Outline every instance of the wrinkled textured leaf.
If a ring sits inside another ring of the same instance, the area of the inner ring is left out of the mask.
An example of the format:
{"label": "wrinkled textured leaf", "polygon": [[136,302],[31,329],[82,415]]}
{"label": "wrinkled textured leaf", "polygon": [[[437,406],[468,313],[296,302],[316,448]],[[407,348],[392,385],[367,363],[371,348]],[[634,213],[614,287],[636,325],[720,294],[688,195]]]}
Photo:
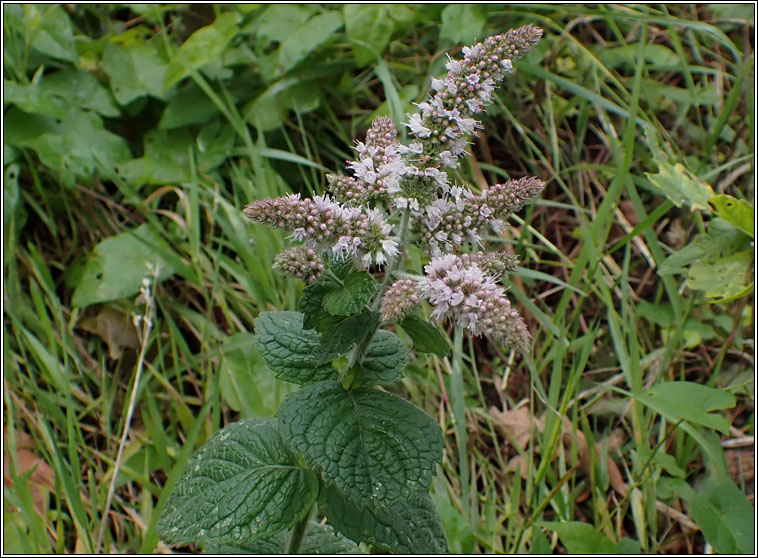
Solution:
{"label": "wrinkled textured leaf", "polygon": [[160,266],[159,280],[165,279],[174,273],[173,268],[160,256],[160,251],[171,252],[168,244],[148,226],[144,224],[135,229],[109,237],[98,244],[88,259],[72,297],[72,306],[83,307],[97,303],[120,299],[137,293],[144,278],[149,275],[147,264]]}
{"label": "wrinkled textured leaf", "polygon": [[721,194],[710,199],[709,203],[714,209],[717,214],[722,218],[747,234],[754,239],[755,229],[755,208],[744,200],[740,200],[728,195]]}
{"label": "wrinkled textured leaf", "polygon": [[449,4],[442,12],[441,16],[442,26],[440,32],[440,38],[447,39],[456,44],[462,44],[469,45],[482,38],[482,31],[486,22],[485,18],[485,14],[482,6],[474,4]]}
{"label": "wrinkled textured leaf", "polygon": [[683,419],[695,424],[709,427],[717,430],[725,434],[729,432],[729,422],[722,416],[709,411],[733,408],[737,402],[734,395],[726,390],[713,388],[687,381],[663,382],[634,395],[635,399],[670,419],[676,421]]}
{"label": "wrinkled textured leaf", "polygon": [[727,555],[742,554],[755,555],[755,511],[743,492],[727,477],[710,478],[704,485],[702,490],[696,493],[689,501],[691,508],[691,515],[702,531],[708,541],[717,553]]}
{"label": "wrinkled textured leaf", "polygon": [[315,330],[303,330],[303,315],[298,312],[263,312],[255,321],[255,341],[261,349],[261,356],[266,363],[275,373],[277,378],[301,385],[307,385],[336,377],[336,373],[332,366],[319,358],[320,336]]}
{"label": "wrinkled textured leaf", "polygon": [[314,474],[299,467],[294,463],[281,440],[273,419],[250,418],[233,423],[218,432],[191,459],[184,474],[169,497],[166,507],[158,523],[158,532],[163,540],[172,544],[230,544],[249,543],[261,538],[269,537],[291,527],[308,513],[318,494],[318,480]]}
{"label": "wrinkled textured leaf", "polygon": [[344,280],[342,286],[336,286],[323,297],[323,306],[330,314],[340,316],[349,316],[358,312],[370,301],[376,290],[376,288],[373,278],[368,273],[361,271],[353,271]]}
{"label": "wrinkled textured leaf", "polygon": [[176,59],[171,62],[165,76],[163,87],[167,89],[188,75],[192,69],[198,69],[202,66],[221,57],[222,53],[229,42],[237,33],[238,29],[237,25],[241,17],[239,13],[233,12],[224,12],[218,16],[213,23],[197,30],[182,44],[178,51]]}
{"label": "wrinkled textured leaf", "polygon": [[337,356],[344,354],[351,349],[354,345],[359,344],[364,341],[367,335],[374,330],[379,320],[379,315],[375,312],[366,312],[346,318],[335,327],[332,333],[325,337],[319,350],[322,359],[331,359]]}
{"label": "wrinkled textured leaf", "polygon": [[277,414],[280,430],[293,451],[302,456],[309,468],[319,468],[326,484],[335,484],[343,495],[362,506],[385,507],[406,499],[415,491],[429,488],[435,464],[441,461],[444,442],[441,430],[433,418],[415,406],[399,397],[370,388],[361,388],[346,392],[338,382],[324,382],[301,389],[284,401]]}
{"label": "wrinkled textured leaf", "polygon": [[304,316],[303,328],[308,329],[315,329],[320,333],[325,334],[333,330],[342,318],[328,314],[323,307],[323,298],[333,289],[333,283],[320,280],[309,284],[304,288],[299,302],[298,309]]}
{"label": "wrinkled textured leaf", "polygon": [[[394,30],[394,22],[389,16],[391,7],[387,4],[346,4],[344,8],[345,25],[347,37],[353,44],[354,57],[359,68],[377,60],[375,56],[380,55],[389,42]],[[373,52],[360,44],[365,43],[373,47]]]}
{"label": "wrinkled textured leaf", "polygon": [[556,531],[568,554],[638,554],[640,550],[638,542],[624,538],[618,543],[614,543],[604,535],[593,525],[577,521],[563,522],[552,521],[554,522],[541,522],[537,525]]}
{"label": "wrinkled textured leaf", "polygon": [[427,492],[417,492],[412,498],[395,502],[385,509],[368,506],[359,506],[344,498],[335,487],[331,486],[322,493],[319,502],[335,529],[351,539],[373,545],[382,550],[387,550],[397,554],[419,554],[434,555],[448,553],[448,546],[443,527],[433,501]]}
{"label": "wrinkled textured leaf", "polygon": [[451,352],[449,341],[435,326],[415,315],[410,315],[400,324],[403,330],[410,336],[414,343],[414,348],[420,352],[437,354],[436,355],[442,357],[448,356]]}
{"label": "wrinkled textured leaf", "polygon": [[361,365],[361,384],[392,385],[403,377],[407,363],[407,351],[402,340],[392,332],[385,330],[378,330],[370,341]]}
{"label": "wrinkled textured leaf", "polygon": [[[360,549],[356,543],[335,532],[331,525],[327,524],[324,525],[311,521],[308,526],[298,554],[361,554]],[[265,555],[286,554],[285,537],[283,532],[271,539],[260,539],[250,544],[214,546],[216,545],[209,545],[204,549],[206,553],[217,554],[258,554]]]}

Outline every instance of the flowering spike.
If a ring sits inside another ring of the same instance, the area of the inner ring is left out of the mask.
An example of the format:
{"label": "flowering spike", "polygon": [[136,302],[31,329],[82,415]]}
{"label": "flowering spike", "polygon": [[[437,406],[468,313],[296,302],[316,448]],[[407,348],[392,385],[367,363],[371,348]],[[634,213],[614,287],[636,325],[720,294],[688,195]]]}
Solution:
{"label": "flowering spike", "polygon": [[385,293],[379,310],[382,322],[386,323],[391,322],[398,322],[404,319],[420,306],[421,296],[419,291],[417,282],[411,279],[401,279],[392,284]]}

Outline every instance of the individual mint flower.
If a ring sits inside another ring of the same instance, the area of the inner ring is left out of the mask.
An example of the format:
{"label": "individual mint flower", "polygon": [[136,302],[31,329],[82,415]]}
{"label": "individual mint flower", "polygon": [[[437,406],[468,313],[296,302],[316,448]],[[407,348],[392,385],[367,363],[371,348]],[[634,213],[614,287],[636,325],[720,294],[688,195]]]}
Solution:
{"label": "individual mint flower", "polygon": [[331,190],[340,202],[358,205],[379,201],[386,203],[389,201],[389,193],[397,190],[400,179],[406,173],[406,166],[402,159],[397,140],[397,130],[389,117],[378,117],[372,124],[368,131],[364,142],[356,142],[356,148],[358,159],[349,163],[347,167],[353,171],[353,176],[334,174],[327,176]]}
{"label": "individual mint flower", "polygon": [[282,271],[285,275],[299,279],[305,282],[312,282],[318,279],[324,270],[324,266],[317,251],[312,248],[304,246],[299,246],[282,251],[275,257],[274,268]]}
{"label": "individual mint flower", "polygon": [[439,323],[449,319],[460,326],[469,329],[473,335],[486,335],[499,340],[505,344],[526,351],[529,345],[530,336],[525,323],[506,297],[504,288],[500,285],[476,263],[451,254],[447,254],[433,259],[425,268],[426,276],[418,284],[421,294],[433,307],[430,319]]}
{"label": "individual mint flower", "polygon": [[424,146],[424,158],[419,159],[419,167],[442,166],[456,168],[457,158],[464,152],[468,136],[482,126],[473,116],[482,111],[490,102],[497,82],[504,80],[505,74],[512,71],[512,60],[526,53],[542,37],[542,29],[529,25],[499,35],[489,37],[482,43],[463,48],[463,60],[450,59],[447,64],[448,73],[444,79],[432,78],[431,84],[436,93],[426,101],[418,104],[421,113],[409,115],[408,127],[412,136],[416,137]]}
{"label": "individual mint flower", "polygon": [[299,195],[291,195],[283,197],[256,201],[246,206],[243,211],[249,218],[260,223],[290,231],[295,240],[306,242],[321,249],[330,249],[333,254],[342,257],[355,257],[367,268],[373,264],[381,266],[398,253],[397,242],[391,237],[392,227],[378,211],[361,207],[344,206],[334,201],[327,195],[315,197],[311,199],[300,199]]}
{"label": "individual mint flower", "polygon": [[401,279],[392,284],[387,290],[382,299],[381,305],[379,310],[382,322],[386,323],[390,322],[401,321],[419,307],[421,300],[421,296],[417,282],[411,279]]}

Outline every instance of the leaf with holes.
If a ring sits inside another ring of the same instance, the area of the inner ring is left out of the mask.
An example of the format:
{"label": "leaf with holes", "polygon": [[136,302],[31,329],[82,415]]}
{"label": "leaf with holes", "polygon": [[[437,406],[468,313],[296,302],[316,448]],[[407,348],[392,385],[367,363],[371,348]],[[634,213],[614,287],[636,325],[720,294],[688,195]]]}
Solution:
{"label": "leaf with holes", "polygon": [[219,431],[191,459],[184,474],[169,497],[166,507],[158,523],[158,533],[165,542],[173,544],[212,544],[217,545],[251,543],[258,539],[267,538],[291,527],[308,513],[318,494],[319,484],[315,475],[296,464],[282,442],[273,419],[254,418],[236,422]]}
{"label": "leaf with holes", "polygon": [[441,430],[433,418],[417,407],[399,397],[374,389],[365,387],[346,392],[338,382],[324,382],[303,388],[285,400],[277,413],[279,427],[283,437],[295,453],[303,457],[308,467],[312,469],[318,468],[326,484],[335,484],[341,493],[354,502],[375,507],[385,507],[407,498],[416,491],[429,488],[435,464],[441,462],[444,442]]}

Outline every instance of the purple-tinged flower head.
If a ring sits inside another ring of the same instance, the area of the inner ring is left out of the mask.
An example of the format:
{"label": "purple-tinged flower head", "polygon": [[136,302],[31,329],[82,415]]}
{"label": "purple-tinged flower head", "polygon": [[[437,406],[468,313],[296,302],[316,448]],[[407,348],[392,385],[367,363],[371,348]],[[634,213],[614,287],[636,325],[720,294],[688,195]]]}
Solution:
{"label": "purple-tinged flower head", "polygon": [[383,296],[379,312],[383,323],[398,322],[404,319],[420,306],[421,300],[421,296],[417,282],[411,279],[401,279],[391,285]]}
{"label": "purple-tinged flower head", "polygon": [[372,124],[368,131],[364,142],[356,142],[357,160],[348,163],[348,168],[353,171],[353,176],[346,176],[339,174],[327,176],[331,190],[340,202],[358,205],[379,201],[386,203],[390,200],[389,193],[397,189],[399,182],[406,170],[397,141],[397,130],[389,117],[378,117]]}
{"label": "purple-tinged flower head", "polygon": [[481,246],[484,237],[490,228],[496,231],[501,230],[505,219],[539,195],[544,187],[544,182],[534,177],[512,179],[503,184],[497,184],[486,189],[478,197],[466,188],[457,186],[449,189],[448,193],[425,206],[422,215],[414,221],[412,230],[420,240],[429,246],[434,254],[451,251],[465,243]]}
{"label": "purple-tinged flower head", "polygon": [[304,246],[299,246],[282,251],[275,257],[274,268],[282,271],[285,275],[299,279],[305,282],[312,282],[318,279],[324,270],[324,266],[320,256],[317,251],[310,247]]}
{"label": "purple-tinged flower head", "polygon": [[397,243],[392,237],[392,226],[388,223],[380,212],[362,207],[344,206],[334,201],[326,195],[303,200],[297,195],[256,201],[244,208],[245,214],[254,221],[290,231],[293,239],[305,242],[320,249],[330,249],[335,256],[357,258],[366,267],[375,264],[381,266],[398,253]]}
{"label": "purple-tinged flower head", "polygon": [[505,74],[512,71],[512,60],[527,52],[542,37],[542,29],[528,25],[499,35],[489,37],[482,43],[463,48],[463,60],[450,59],[447,65],[448,73],[445,79],[432,78],[431,84],[436,93],[426,101],[418,104],[420,113],[410,115],[408,125],[411,135],[416,137],[424,146],[424,153],[427,159],[419,161],[421,167],[441,165],[454,168],[458,165],[457,158],[464,152],[468,136],[481,125],[473,116],[481,111],[490,103],[494,89],[499,81],[503,81]]}
{"label": "purple-tinged flower head", "polygon": [[476,263],[451,254],[447,254],[433,259],[425,268],[426,276],[418,284],[421,294],[434,307],[430,318],[438,323],[448,320],[454,321],[457,325],[469,329],[473,335],[486,335],[499,340],[505,344],[526,351],[530,341],[530,336],[525,323],[506,297],[504,288],[500,285]]}

